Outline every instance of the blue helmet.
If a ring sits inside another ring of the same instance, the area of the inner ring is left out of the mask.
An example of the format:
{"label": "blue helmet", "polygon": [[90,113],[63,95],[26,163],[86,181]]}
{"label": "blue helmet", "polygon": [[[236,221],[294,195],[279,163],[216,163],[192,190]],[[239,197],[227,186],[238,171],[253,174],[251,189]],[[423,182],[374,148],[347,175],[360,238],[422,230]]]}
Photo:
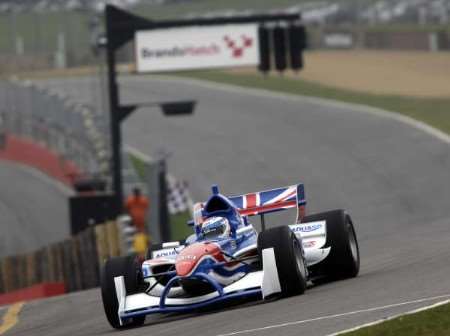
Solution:
{"label": "blue helmet", "polygon": [[201,227],[201,234],[202,238],[207,239],[221,239],[228,238],[231,233],[231,227],[229,222],[226,217],[214,216],[209,218],[204,221]]}

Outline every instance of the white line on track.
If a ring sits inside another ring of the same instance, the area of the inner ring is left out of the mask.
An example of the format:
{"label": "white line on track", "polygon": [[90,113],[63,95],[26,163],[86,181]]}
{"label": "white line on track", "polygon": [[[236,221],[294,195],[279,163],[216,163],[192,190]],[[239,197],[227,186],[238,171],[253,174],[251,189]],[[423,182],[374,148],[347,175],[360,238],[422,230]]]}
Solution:
{"label": "white line on track", "polygon": [[302,101],[329,107],[334,108],[348,109],[395,120],[404,124],[411,126],[424,132],[450,145],[450,136],[443,132],[423,122],[401,114],[362,104],[350,103],[323,98],[299,95],[272,91],[264,89],[242,87],[235,85],[219,83],[206,80],[190,79],[178,77],[174,78],[165,76],[153,76],[152,79],[158,79],[167,81],[182,82],[206,88],[220,90],[238,94],[243,94],[261,97],[271,97],[281,99],[285,99],[293,101]]}
{"label": "white line on track", "polygon": [[385,310],[398,307],[415,304],[431,301],[443,299],[450,298],[450,294],[424,298],[414,300],[401,302],[383,306],[369,308],[347,312],[338,314],[326,315],[308,319],[295,321],[280,323],[252,329],[240,330],[228,333],[220,334],[215,336],[231,336],[244,334],[255,333],[268,330],[273,329],[281,328],[290,326],[295,325],[305,324],[311,322],[333,319],[348,316],[370,312]]}

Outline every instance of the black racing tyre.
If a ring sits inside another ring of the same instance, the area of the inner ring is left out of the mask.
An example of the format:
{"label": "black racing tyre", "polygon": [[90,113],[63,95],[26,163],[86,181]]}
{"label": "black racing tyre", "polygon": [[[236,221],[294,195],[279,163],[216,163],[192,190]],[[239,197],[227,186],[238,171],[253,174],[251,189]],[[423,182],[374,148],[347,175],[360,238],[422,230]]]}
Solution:
{"label": "black racing tyre", "polygon": [[273,248],[274,252],[279,279],[282,292],[281,295],[285,297],[296,295],[303,294],[306,288],[307,273],[302,245],[295,235],[288,226],[282,226],[269,229],[258,234],[258,241],[257,243],[259,256],[262,263],[262,250],[268,248]]}
{"label": "black racing tyre", "polygon": [[325,260],[318,264],[311,267],[310,270],[313,275],[318,275],[330,280],[336,280],[355,277],[359,274],[360,260],[359,248],[355,231],[351,218],[344,210],[334,210],[326,212],[310,215],[303,218],[302,222],[326,221],[327,238],[325,247],[331,247],[330,253]]}
{"label": "black racing tyre", "polygon": [[139,326],[143,324],[145,320],[145,316],[137,317],[130,319],[121,327],[118,316],[118,301],[115,288],[114,277],[120,276],[124,276],[126,291],[127,295],[133,294],[138,292],[142,279],[141,267],[135,256],[126,256],[113,258],[106,261],[102,270],[101,277],[101,288],[104,310],[107,318],[112,327],[119,329]]}

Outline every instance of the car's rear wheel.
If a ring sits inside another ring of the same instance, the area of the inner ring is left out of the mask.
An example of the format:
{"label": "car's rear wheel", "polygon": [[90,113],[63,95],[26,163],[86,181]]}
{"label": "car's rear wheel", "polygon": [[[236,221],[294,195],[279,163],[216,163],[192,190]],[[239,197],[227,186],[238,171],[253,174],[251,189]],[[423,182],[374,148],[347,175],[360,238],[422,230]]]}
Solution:
{"label": "car's rear wheel", "polygon": [[311,271],[313,275],[318,275],[330,280],[335,280],[355,277],[359,274],[360,260],[359,248],[355,231],[351,218],[344,210],[334,210],[327,212],[305,216],[302,222],[326,221],[327,239],[325,247],[330,247],[330,253],[325,260],[318,264],[311,267]]}
{"label": "car's rear wheel", "polygon": [[282,226],[269,229],[258,234],[258,253],[262,262],[262,250],[273,247],[275,256],[276,263],[281,289],[281,294],[286,297],[304,293],[306,287],[307,273],[302,246],[300,242],[288,226]]}
{"label": "car's rear wheel", "polygon": [[145,316],[132,318],[127,321],[121,326],[118,315],[118,300],[115,288],[114,277],[123,276],[127,295],[133,294],[138,292],[142,281],[141,267],[135,256],[126,256],[124,257],[118,257],[107,260],[104,265],[101,276],[101,287],[104,310],[107,318],[112,327],[118,329],[138,326],[143,324],[145,320]]}

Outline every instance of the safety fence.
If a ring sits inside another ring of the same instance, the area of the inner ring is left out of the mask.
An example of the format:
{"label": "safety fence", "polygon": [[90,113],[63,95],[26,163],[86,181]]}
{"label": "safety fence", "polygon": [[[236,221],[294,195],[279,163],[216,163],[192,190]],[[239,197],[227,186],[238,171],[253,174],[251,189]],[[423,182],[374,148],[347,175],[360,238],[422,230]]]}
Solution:
{"label": "safety fence", "polygon": [[109,152],[105,119],[97,114],[92,107],[82,104],[77,104],[57,92],[39,85],[31,81],[3,80],[0,84],[0,96],[3,103],[0,109],[0,130],[2,134],[9,133],[21,137],[30,139],[42,145],[59,154],[62,158],[73,162],[84,172],[90,175],[106,175],[109,169]]}
{"label": "safety fence", "polygon": [[89,228],[77,235],[64,241],[52,244],[30,253],[13,256],[8,256],[0,259],[0,293],[6,293],[44,283],[63,282],[68,292],[92,288],[99,285],[100,267],[107,258],[128,253],[124,249],[125,244],[122,240],[122,236],[119,225],[114,221],[104,224]]}

